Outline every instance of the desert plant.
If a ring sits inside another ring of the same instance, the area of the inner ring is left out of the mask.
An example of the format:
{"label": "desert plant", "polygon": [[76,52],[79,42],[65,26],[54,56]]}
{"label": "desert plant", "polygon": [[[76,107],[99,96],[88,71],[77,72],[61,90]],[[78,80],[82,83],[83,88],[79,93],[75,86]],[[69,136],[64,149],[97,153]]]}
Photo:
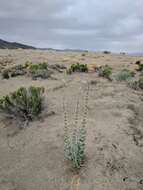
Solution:
{"label": "desert plant", "polygon": [[67,69],[67,73],[71,74],[73,72],[88,72],[88,69],[87,64],[83,64],[77,63],[76,64],[72,64],[68,70]]}
{"label": "desert plant", "polygon": [[105,54],[111,54],[111,52],[106,50],[102,52]]}
{"label": "desert plant", "polygon": [[129,87],[135,90],[139,90],[139,84],[137,80],[129,80],[127,84],[128,84]]}
{"label": "desert plant", "polygon": [[130,87],[135,90],[138,90],[143,89],[143,77],[141,77],[141,78],[137,80],[133,80],[132,82],[132,80],[128,82],[129,87]]}
{"label": "desert plant", "polygon": [[46,79],[47,78],[51,77],[52,72],[48,70],[43,69],[39,69],[41,70],[38,70],[34,73],[32,75],[32,79],[35,80],[38,78]]}
{"label": "desert plant", "polygon": [[138,66],[140,67],[136,70],[139,71],[143,71],[143,64],[139,64]]}
{"label": "desert plant", "polygon": [[100,67],[99,66],[98,73],[99,71],[99,76],[106,78],[110,80],[111,80],[112,70],[112,68],[107,65],[105,65]]}
{"label": "desert plant", "polygon": [[46,64],[48,63],[42,62],[44,63],[31,64],[29,67],[30,71],[33,73],[34,73],[38,70],[46,70],[48,65]]}
{"label": "desert plant", "polygon": [[23,87],[19,88],[18,90],[14,92],[9,94],[10,95],[5,96],[0,99],[0,112],[9,116],[19,117],[22,119],[27,120],[31,120],[35,117],[41,113],[43,106],[43,98],[44,88],[40,87],[37,87],[31,86],[27,89]]}
{"label": "desert plant", "polygon": [[74,126],[71,133],[69,131],[68,123],[67,112],[64,104],[63,108],[64,110],[64,126],[65,132],[64,139],[65,149],[64,147],[65,155],[66,159],[70,160],[75,168],[78,169],[80,169],[83,164],[85,157],[85,149],[86,133],[86,129],[87,109],[89,90],[89,86],[86,95],[84,108],[83,119],[81,125],[78,129],[77,125],[78,126],[79,105],[79,101],[77,102],[75,114],[75,119]]}
{"label": "desert plant", "polygon": [[9,79],[10,75],[9,77],[9,70],[8,69],[4,69],[2,73],[2,78],[5,79]]}
{"label": "desert plant", "polygon": [[14,66],[10,67],[7,69],[3,70],[2,75],[3,78],[7,78],[7,79],[11,77],[14,77],[26,74],[26,68],[27,68],[26,64],[24,65],[19,64],[19,65]]}
{"label": "desert plant", "polygon": [[86,56],[86,53],[82,53],[81,56],[84,56],[82,57]]}
{"label": "desert plant", "polygon": [[124,69],[118,73],[115,77],[117,81],[127,81],[133,78],[135,74],[134,72],[127,69]]}
{"label": "desert plant", "polygon": [[138,80],[139,86],[140,87],[138,88],[143,89],[143,77],[142,77]]}
{"label": "desert plant", "polygon": [[70,68],[66,70],[66,73],[70,75],[71,73],[72,75],[72,69]]}
{"label": "desert plant", "polygon": [[48,69],[48,64],[44,62],[45,63],[32,64],[30,65],[29,70],[30,73],[32,77],[32,79],[42,78],[45,79],[51,76],[52,72],[52,71]]}

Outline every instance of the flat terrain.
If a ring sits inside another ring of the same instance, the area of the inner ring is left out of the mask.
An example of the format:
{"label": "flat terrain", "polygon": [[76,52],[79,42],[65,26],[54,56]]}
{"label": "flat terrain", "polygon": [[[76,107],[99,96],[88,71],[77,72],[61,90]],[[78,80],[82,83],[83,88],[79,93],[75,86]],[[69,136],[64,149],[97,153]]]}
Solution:
{"label": "flat terrain", "polygon": [[[67,76],[66,72],[61,73],[55,72],[53,78],[34,80],[26,76],[18,76],[14,78],[6,79],[0,79],[0,96],[6,95],[22,86],[27,87],[31,85],[40,86],[44,86],[45,90],[46,103],[47,109],[42,118],[32,122],[25,128],[20,130],[16,121],[3,118],[0,119],[0,190],[94,190],[143,190],[143,91],[136,91],[128,87],[125,82],[110,81],[106,79],[99,77],[96,72],[82,73],[75,73]],[[50,64],[61,64],[68,67],[73,63],[79,62],[98,66],[107,64],[113,68],[113,75],[124,68],[134,70],[134,63],[138,60],[143,61],[143,57],[115,54],[106,54],[89,52],[83,57],[82,53],[66,52],[61,52],[33,50],[0,50],[0,69],[19,64],[23,64],[27,61],[38,62],[47,62]],[[87,125],[86,154],[86,161],[79,174],[74,171],[69,163],[65,160],[64,155],[63,136],[64,138],[63,99],[67,102],[67,110],[71,128],[74,120],[74,112],[78,98],[80,102],[80,116],[82,118],[83,100],[88,82],[90,84]]]}

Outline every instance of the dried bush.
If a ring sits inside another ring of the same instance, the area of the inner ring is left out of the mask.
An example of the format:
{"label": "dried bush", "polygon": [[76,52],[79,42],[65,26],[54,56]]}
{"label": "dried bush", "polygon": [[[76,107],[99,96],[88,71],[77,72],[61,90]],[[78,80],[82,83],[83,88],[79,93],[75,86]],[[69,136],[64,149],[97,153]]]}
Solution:
{"label": "dried bush", "polygon": [[139,90],[142,89],[143,91],[143,77],[142,77],[138,80],[132,80],[128,82],[129,87],[130,87],[135,90]]}
{"label": "dried bush", "polygon": [[2,72],[2,78],[5,79],[9,79],[10,75],[9,77],[9,70],[8,69],[4,69]]}
{"label": "dried bush", "polygon": [[45,88],[32,86],[27,89],[23,87],[19,88],[18,90],[14,92],[9,94],[10,95],[5,96],[0,99],[0,112],[3,114],[10,116],[19,117],[24,120],[31,120],[35,117],[41,113],[43,106],[43,97],[44,89]]}
{"label": "dried bush", "polygon": [[48,70],[43,69],[39,69],[41,70],[37,70],[34,74],[33,72],[32,77],[33,80],[37,80],[37,78],[47,79],[47,78],[51,77],[52,72]]}
{"label": "dried bush", "polygon": [[2,73],[2,77],[4,78],[8,78],[7,79],[11,77],[21,76],[26,74],[26,68],[29,67],[25,64],[23,65],[18,65],[11,67],[7,68],[9,69],[4,69]]}

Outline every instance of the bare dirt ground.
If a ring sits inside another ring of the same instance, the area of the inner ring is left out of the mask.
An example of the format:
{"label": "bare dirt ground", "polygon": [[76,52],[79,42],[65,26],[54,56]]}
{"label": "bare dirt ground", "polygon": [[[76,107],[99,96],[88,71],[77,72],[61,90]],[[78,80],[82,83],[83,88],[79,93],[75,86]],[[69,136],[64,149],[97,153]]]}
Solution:
{"label": "bare dirt ground", "polygon": [[[0,79],[0,97],[13,91],[22,86],[28,86],[32,85],[45,87],[46,103],[48,107],[47,116],[30,123],[25,129],[20,130],[15,122],[7,119],[1,118],[0,123],[0,190],[143,190],[143,92],[130,89],[124,82],[111,82],[105,79],[98,77],[96,73],[91,72],[87,73],[75,73],[71,75],[64,73],[54,73],[55,79],[33,80],[29,77],[21,76],[8,79]],[[0,50],[0,63],[6,62],[4,67],[12,66],[16,64],[23,64],[27,61],[40,62],[46,61],[50,64],[62,64],[68,67],[70,64],[78,62],[83,63],[101,65],[107,64],[113,67],[114,74],[121,69],[126,68],[134,69],[131,63],[133,63],[138,60],[143,60],[143,57],[134,57],[127,55],[94,53],[90,52],[83,56],[79,53],[67,52],[59,52],[32,50]],[[79,174],[74,171],[64,158],[63,141],[64,134],[63,111],[62,107],[63,99],[67,102],[70,121],[72,121],[77,100],[80,99],[81,116],[82,112],[83,98],[87,82],[91,83],[90,86],[88,110],[86,150],[86,161]],[[56,113],[48,116],[48,112]]]}

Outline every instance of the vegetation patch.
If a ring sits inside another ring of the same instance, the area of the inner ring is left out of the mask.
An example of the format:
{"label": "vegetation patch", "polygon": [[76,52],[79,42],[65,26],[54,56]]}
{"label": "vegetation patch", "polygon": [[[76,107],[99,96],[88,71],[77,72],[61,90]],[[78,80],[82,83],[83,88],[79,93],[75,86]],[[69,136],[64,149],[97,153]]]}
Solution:
{"label": "vegetation patch", "polygon": [[138,66],[140,67],[136,70],[139,71],[143,71],[143,64],[139,64]]}
{"label": "vegetation patch", "polygon": [[134,72],[127,69],[124,69],[118,73],[115,77],[117,81],[127,81],[131,79],[135,76],[135,73]]}
{"label": "vegetation patch", "polygon": [[2,73],[2,78],[7,79],[9,79],[11,77],[21,76],[26,74],[28,72],[26,70],[28,66],[29,65],[26,64],[22,65],[17,65],[3,70]]}
{"label": "vegetation patch", "polygon": [[78,115],[79,117],[79,102],[77,102],[77,104],[75,114],[75,120],[74,125],[71,132],[69,129],[67,115],[66,109],[64,104],[64,130],[65,128],[64,142],[65,146],[64,147],[65,152],[65,156],[67,160],[71,161],[72,164],[74,168],[79,169],[83,166],[83,163],[85,159],[85,150],[86,132],[86,127],[87,121],[86,123],[87,117],[87,106],[88,102],[89,88],[88,88],[85,99],[84,111],[83,115],[83,119],[80,127],[78,127],[79,120]]}
{"label": "vegetation patch", "polygon": [[105,65],[100,67],[99,66],[98,73],[100,77],[108,78],[106,79],[111,80],[112,70],[112,68],[107,65]]}
{"label": "vegetation patch", "polygon": [[42,87],[37,87],[31,86],[27,89],[23,87],[20,88],[16,91],[5,96],[0,99],[0,112],[5,115],[7,116],[18,117],[24,120],[31,120],[33,119],[40,114],[43,108],[43,98],[44,88]]}
{"label": "vegetation patch", "polygon": [[48,68],[53,70],[54,71],[55,70],[61,73],[64,72],[62,71],[66,69],[67,68],[63,65],[57,64],[51,64],[53,65],[48,65]]}
{"label": "vegetation patch", "polygon": [[77,63],[76,64],[72,64],[68,70],[67,71],[68,74],[70,74],[74,72],[88,72],[88,69],[87,64],[83,64]]}
{"label": "vegetation patch", "polygon": [[2,78],[5,79],[9,79],[10,78],[9,74],[9,70],[8,69],[4,69],[2,72]]}
{"label": "vegetation patch", "polygon": [[128,83],[129,87],[130,87],[135,90],[141,90],[139,89],[143,90],[143,78],[142,76],[139,80],[129,81]]}
{"label": "vegetation patch", "polygon": [[45,79],[50,77],[52,73],[52,71],[48,69],[48,64],[44,62],[43,63],[31,64],[29,67],[29,72],[32,77],[32,79],[35,79],[40,78]]}
{"label": "vegetation patch", "polygon": [[111,52],[106,50],[102,52],[105,54],[111,54]]}

